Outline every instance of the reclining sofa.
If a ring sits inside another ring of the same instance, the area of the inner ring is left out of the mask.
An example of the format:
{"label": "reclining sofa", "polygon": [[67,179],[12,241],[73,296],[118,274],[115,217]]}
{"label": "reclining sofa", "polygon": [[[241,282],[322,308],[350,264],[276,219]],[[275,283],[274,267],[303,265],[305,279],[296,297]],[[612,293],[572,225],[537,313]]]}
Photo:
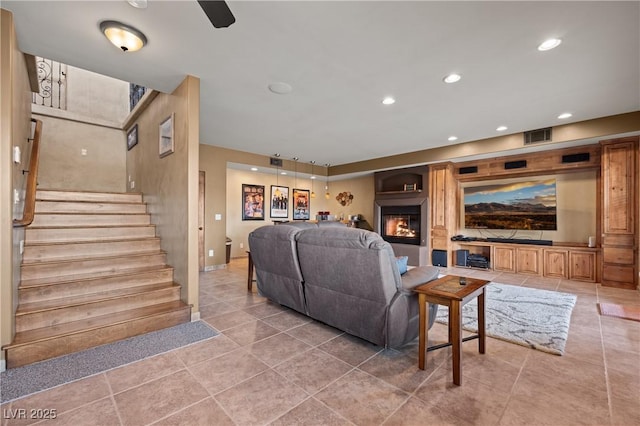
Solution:
{"label": "reclining sofa", "polygon": [[[321,226],[307,223],[262,226],[249,234],[249,246],[256,273],[258,292],[272,301],[295,310],[312,318],[380,346],[389,347],[399,347],[417,338],[419,316],[418,297],[412,290],[415,286],[438,278],[438,268],[431,266],[424,266],[411,269],[401,276],[392,247],[376,233],[367,230],[336,226]],[[437,310],[437,305],[430,304],[428,327],[432,326]]]}

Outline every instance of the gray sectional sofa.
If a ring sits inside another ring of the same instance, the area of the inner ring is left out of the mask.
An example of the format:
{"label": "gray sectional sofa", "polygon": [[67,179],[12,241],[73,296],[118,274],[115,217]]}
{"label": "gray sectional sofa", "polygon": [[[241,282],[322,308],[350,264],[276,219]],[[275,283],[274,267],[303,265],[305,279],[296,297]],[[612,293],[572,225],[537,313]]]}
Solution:
{"label": "gray sectional sofa", "polygon": [[[378,345],[386,347],[398,347],[415,339],[418,335],[419,312],[416,294],[412,290],[415,286],[438,278],[438,269],[429,265],[411,269],[401,276],[398,269],[392,247],[376,233],[367,230],[336,226],[325,226],[306,223],[293,223],[260,227],[249,234],[249,244],[257,279],[257,287],[260,294],[277,303],[295,310],[317,320]],[[432,326],[437,310],[437,305],[430,305],[428,327]]]}

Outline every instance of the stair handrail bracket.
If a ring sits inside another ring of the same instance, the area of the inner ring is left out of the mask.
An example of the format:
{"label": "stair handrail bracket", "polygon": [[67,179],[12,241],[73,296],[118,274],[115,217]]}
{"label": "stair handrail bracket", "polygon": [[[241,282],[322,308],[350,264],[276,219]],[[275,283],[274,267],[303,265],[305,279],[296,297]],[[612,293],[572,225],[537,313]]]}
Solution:
{"label": "stair handrail bracket", "polygon": [[13,220],[13,227],[25,227],[32,223],[34,218],[38,171],[40,143],[42,127],[42,121],[32,118],[31,121],[35,123],[35,129],[32,143],[29,167],[25,172],[28,173],[24,206],[22,218]]}

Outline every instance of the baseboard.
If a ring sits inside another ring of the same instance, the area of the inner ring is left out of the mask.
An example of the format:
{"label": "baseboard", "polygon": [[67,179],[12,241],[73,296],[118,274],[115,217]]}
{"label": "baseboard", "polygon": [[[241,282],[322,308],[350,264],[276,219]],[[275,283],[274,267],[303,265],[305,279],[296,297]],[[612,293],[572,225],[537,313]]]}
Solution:
{"label": "baseboard", "polygon": [[199,311],[197,312],[192,312],[191,315],[191,322],[199,321],[200,319],[200,313]]}
{"label": "baseboard", "polygon": [[227,264],[220,264],[218,265],[213,265],[205,266],[204,269],[205,272],[221,269],[225,269],[227,268]]}

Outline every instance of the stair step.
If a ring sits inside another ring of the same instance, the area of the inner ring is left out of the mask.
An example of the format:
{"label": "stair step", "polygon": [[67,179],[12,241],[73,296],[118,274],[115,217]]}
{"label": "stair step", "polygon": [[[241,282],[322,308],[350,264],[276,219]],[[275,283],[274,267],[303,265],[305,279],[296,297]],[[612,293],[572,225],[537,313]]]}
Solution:
{"label": "stair step", "polygon": [[79,351],[134,336],[166,328],[190,321],[190,306],[181,301],[176,301],[97,317],[86,320],[67,323],[45,328],[16,333],[12,343],[3,347],[6,351],[7,368],[13,368],[43,360]]}
{"label": "stair step", "polygon": [[62,276],[46,279],[22,280],[18,289],[19,304],[23,304],[82,295],[88,293],[98,293],[125,288],[133,288],[160,283],[173,282],[173,267],[160,267],[129,269],[116,273],[109,271],[102,275],[93,273],[80,275]]}
{"label": "stair step", "polygon": [[50,226],[58,227],[63,226],[109,226],[138,225],[150,225],[150,214],[118,214],[98,213],[94,214],[62,213],[35,213],[32,225],[37,227]]}
{"label": "stair step", "polygon": [[141,253],[146,253],[160,250],[160,239],[156,237],[133,240],[95,241],[64,243],[48,243],[26,244],[23,256],[23,264],[35,263],[44,261],[63,260],[84,259],[88,257],[107,256],[123,255]]}
{"label": "stair step", "polygon": [[45,201],[41,200],[36,202],[35,209],[35,213],[120,213],[124,214],[133,213],[147,213],[146,205],[141,203],[107,202],[71,201]]}
{"label": "stair step", "polygon": [[77,297],[31,303],[24,306],[18,306],[15,319],[16,332],[20,332],[72,322],[99,316],[180,300],[180,286],[172,283],[159,288],[157,284],[134,289],[124,289],[101,295],[90,294]]}
{"label": "stair step", "polygon": [[114,240],[133,239],[149,237],[155,237],[155,225],[141,225],[139,226],[115,226],[103,227],[99,226],[89,227],[52,227],[42,228],[30,226],[25,229],[25,243],[62,242],[70,242],[90,240]]}
{"label": "stair step", "polygon": [[92,258],[77,260],[42,262],[27,264],[23,264],[21,268],[21,280],[29,280],[63,276],[67,277],[92,273],[102,274],[115,273],[128,269],[153,266],[162,267],[166,266],[166,253],[161,251],[159,252],[135,254],[124,256],[112,256]]}
{"label": "stair step", "polygon": [[51,201],[84,201],[107,202],[113,202],[136,203],[142,202],[142,193],[119,193],[103,192],[81,191],[73,191],[46,189],[38,189],[36,193],[36,200]]}

